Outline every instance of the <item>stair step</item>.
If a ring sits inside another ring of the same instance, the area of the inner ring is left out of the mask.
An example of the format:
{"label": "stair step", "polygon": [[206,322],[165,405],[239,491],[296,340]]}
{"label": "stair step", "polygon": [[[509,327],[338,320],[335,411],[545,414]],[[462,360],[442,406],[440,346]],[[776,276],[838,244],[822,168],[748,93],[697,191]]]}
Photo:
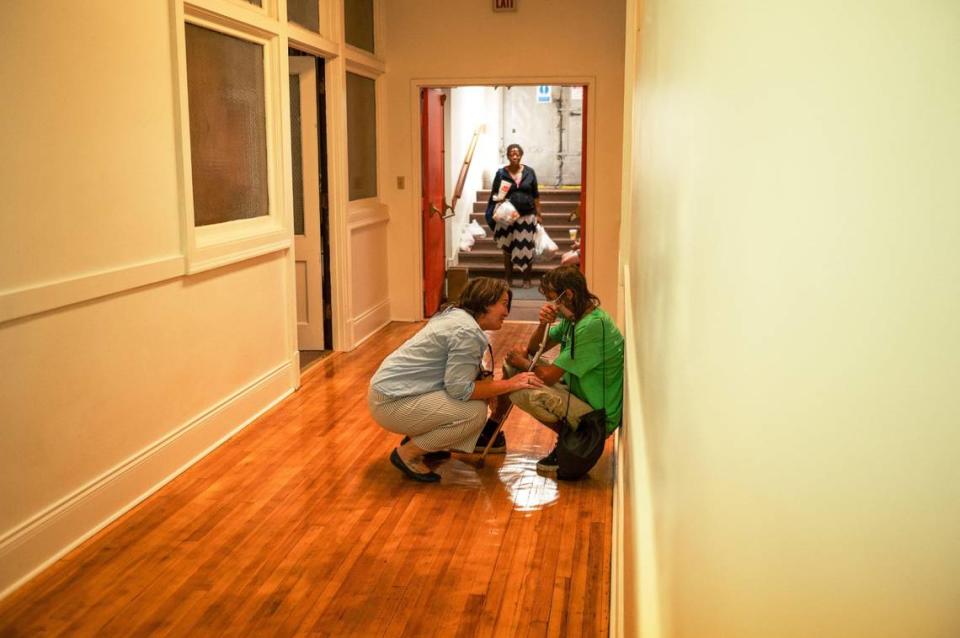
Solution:
{"label": "stair step", "polygon": [[[469,269],[469,277],[484,276],[488,276],[496,278],[503,278],[504,272],[503,263],[501,259],[498,263],[468,263],[461,261],[460,266]],[[560,265],[559,258],[557,261],[545,262],[534,262],[533,266],[534,278],[537,279],[536,274],[550,271]],[[522,275],[514,269],[515,279],[519,279]]]}
{"label": "stair step", "polygon": [[[495,250],[499,252],[500,249],[496,247],[495,241],[492,235],[484,238],[478,238],[470,252],[475,252],[479,250]],[[572,249],[572,242],[569,238],[569,235],[562,236],[558,233],[556,235],[548,231],[548,233],[557,245],[560,251],[564,251]]]}
{"label": "stair step", "polygon": [[[554,202],[541,200],[541,210],[545,213],[556,213],[569,214],[578,208],[578,202]],[[473,205],[473,212],[483,212],[486,210],[488,199],[476,200]]]}
{"label": "stair step", "polygon": [[[579,202],[581,190],[577,189],[564,189],[544,188],[542,186],[539,190],[541,202],[548,201]],[[486,201],[490,198],[491,189],[477,190],[477,199]]]}
{"label": "stair step", "polygon": [[[548,228],[553,227],[568,227],[579,228],[579,222],[570,222],[568,213],[556,213],[546,212],[542,215],[544,226]],[[475,220],[483,227],[485,227],[485,220],[484,211],[476,211],[470,214],[470,220]]]}

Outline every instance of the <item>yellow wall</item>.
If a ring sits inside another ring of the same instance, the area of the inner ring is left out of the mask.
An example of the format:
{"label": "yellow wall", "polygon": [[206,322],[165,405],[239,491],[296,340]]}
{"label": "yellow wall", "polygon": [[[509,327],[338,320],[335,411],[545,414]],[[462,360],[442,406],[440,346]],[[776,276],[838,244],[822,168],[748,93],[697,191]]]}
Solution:
{"label": "yellow wall", "polygon": [[[297,377],[287,290],[289,267],[285,253],[277,252],[193,276],[184,276],[176,150],[174,60],[171,3],[58,3],[55,12],[29,2],[5,4],[0,42],[0,132],[4,156],[0,179],[0,311],[0,593],[126,507],[292,389]],[[27,306],[47,308],[42,312],[17,313]],[[160,270],[140,266],[157,262]]]}
{"label": "yellow wall", "polygon": [[[642,607],[653,600],[663,625],[648,627],[647,637],[952,637],[960,635],[960,462],[960,331],[960,188],[957,173],[960,158],[960,5],[950,1],[843,3],[643,1],[633,160],[625,260],[633,285],[633,302],[627,311],[634,390],[625,440],[625,473],[635,482],[625,497],[627,526],[636,531],[652,520],[653,538],[630,539],[625,628],[640,628]],[[654,586],[644,586],[640,553],[654,551]]]}
{"label": "yellow wall", "polygon": [[[584,3],[573,0],[524,0],[516,13],[493,13],[491,2],[410,0],[384,3],[388,68],[384,77],[385,145],[383,198],[390,210],[389,239],[391,310],[394,319],[417,319],[421,312],[419,191],[419,140],[415,81],[427,84],[548,83],[569,78],[589,79],[594,85],[587,114],[592,122],[588,176],[589,213],[592,217],[587,249],[591,253],[587,273],[591,286],[611,312],[616,308],[617,255],[608,243],[619,234],[619,209],[624,20],[623,2]],[[396,189],[397,176],[406,177],[406,190]]]}

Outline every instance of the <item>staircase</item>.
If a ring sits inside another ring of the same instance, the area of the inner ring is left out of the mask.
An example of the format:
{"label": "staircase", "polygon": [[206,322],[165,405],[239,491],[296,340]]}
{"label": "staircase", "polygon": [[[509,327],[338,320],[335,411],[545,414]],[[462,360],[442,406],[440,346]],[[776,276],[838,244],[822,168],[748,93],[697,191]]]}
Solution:
{"label": "staircase", "polygon": [[[540,274],[560,265],[561,255],[572,248],[572,241],[569,235],[569,229],[579,229],[579,220],[570,221],[570,215],[578,208],[580,197],[580,189],[549,189],[541,188],[539,192],[544,226],[548,234],[558,246],[558,251],[548,262],[540,258],[533,263],[534,278],[538,280]],[[470,252],[460,251],[458,257],[459,265],[469,269],[470,276],[504,277],[503,254],[493,241],[493,234],[483,217],[490,194],[489,190],[477,191],[477,198],[470,219],[475,220],[487,233],[486,237],[478,238]],[[521,275],[515,270],[515,280],[519,280]]]}

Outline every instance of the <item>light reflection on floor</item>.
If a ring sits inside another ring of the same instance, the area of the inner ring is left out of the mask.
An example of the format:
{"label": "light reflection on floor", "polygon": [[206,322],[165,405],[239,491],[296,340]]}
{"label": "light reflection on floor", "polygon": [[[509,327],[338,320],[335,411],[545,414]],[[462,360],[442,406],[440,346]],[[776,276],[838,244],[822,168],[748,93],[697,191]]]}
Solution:
{"label": "light reflection on floor", "polygon": [[483,468],[477,466],[479,455],[464,455],[456,454],[451,460],[438,463],[429,463],[433,470],[441,474],[443,485],[488,490],[491,496],[500,493],[500,487],[513,506],[514,510],[522,512],[532,512],[544,509],[557,501],[559,493],[555,476],[539,474],[536,468],[537,454],[529,449],[504,455],[492,455],[488,457]]}
{"label": "light reflection on floor", "polygon": [[507,455],[497,472],[506,489],[516,511],[531,512],[544,509],[558,500],[558,491],[556,479],[551,476],[538,474],[536,467],[537,459],[527,454],[517,453]]}

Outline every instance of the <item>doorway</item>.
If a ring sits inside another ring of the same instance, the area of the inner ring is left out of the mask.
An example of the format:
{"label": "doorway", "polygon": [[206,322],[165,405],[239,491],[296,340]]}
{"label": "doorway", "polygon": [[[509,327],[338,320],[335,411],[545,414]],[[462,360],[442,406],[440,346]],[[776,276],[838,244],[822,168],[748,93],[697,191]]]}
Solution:
{"label": "doorway", "polygon": [[290,48],[289,55],[291,149],[293,188],[294,251],[297,335],[301,370],[333,350],[330,272],[325,100],[323,59]]}
{"label": "doorway", "polygon": [[583,270],[586,257],[580,249],[585,222],[586,126],[587,87],[580,84],[524,85],[425,87],[421,89],[421,139],[422,233],[424,316],[428,317],[443,300],[455,300],[463,284],[473,276],[505,277],[504,255],[485,216],[495,171],[506,164],[506,146],[516,142],[524,148],[523,164],[532,168],[537,176],[544,229],[556,245],[556,250],[534,256],[532,286],[524,289],[519,271],[514,273],[514,307],[511,320],[536,320],[543,297],[537,290],[541,274],[564,263],[578,263]]}

